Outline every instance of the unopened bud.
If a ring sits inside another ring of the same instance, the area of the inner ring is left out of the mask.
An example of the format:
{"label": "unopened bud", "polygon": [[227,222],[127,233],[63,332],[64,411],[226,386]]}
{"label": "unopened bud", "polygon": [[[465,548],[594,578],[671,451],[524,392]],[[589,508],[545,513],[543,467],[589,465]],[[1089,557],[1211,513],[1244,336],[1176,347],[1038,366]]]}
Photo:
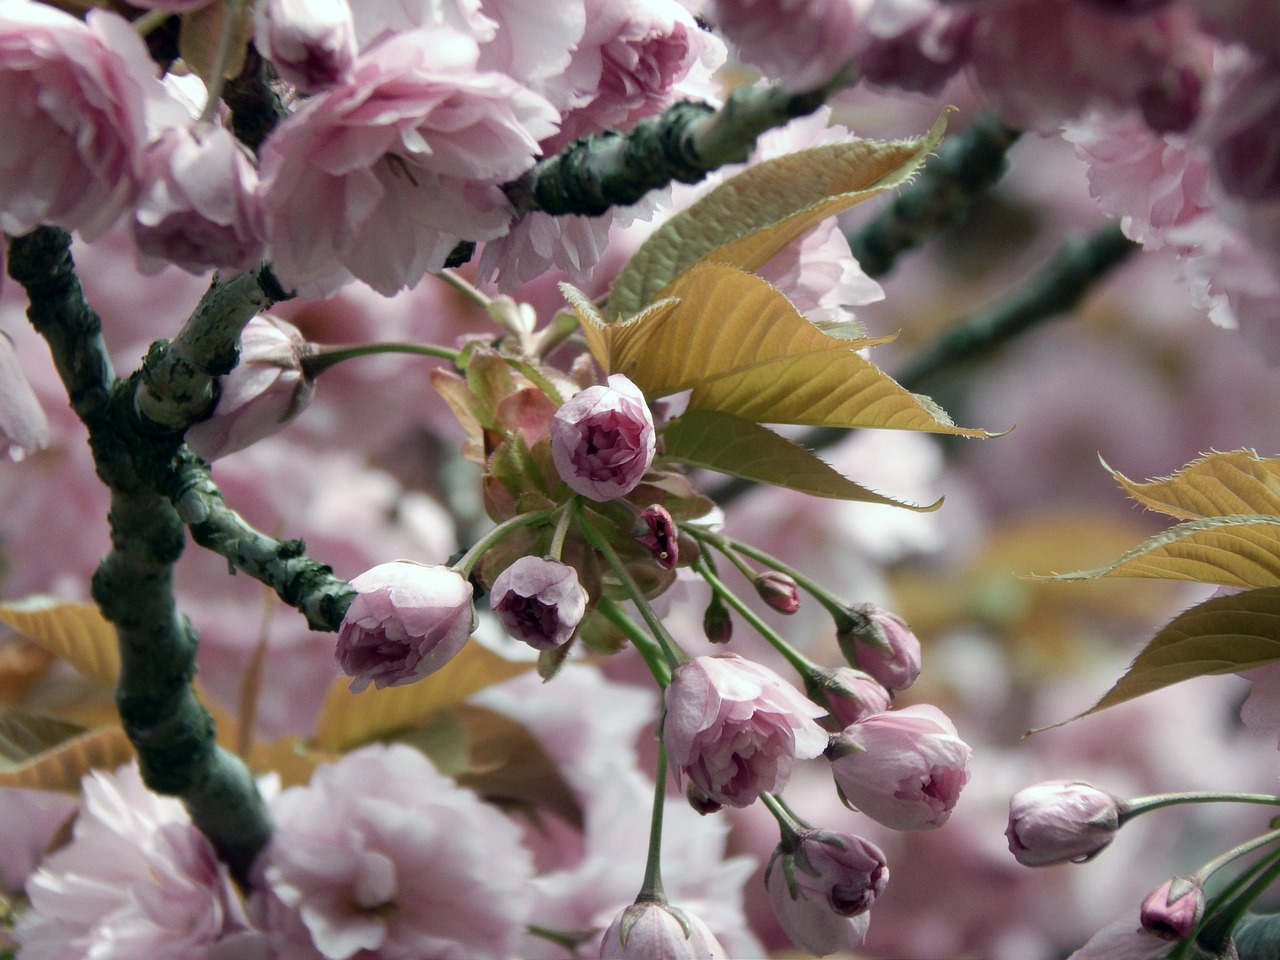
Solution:
{"label": "unopened bud", "polygon": [[1120,827],[1121,801],[1113,795],[1084,781],[1048,781],[1029,786],[1012,797],[1006,835],[1010,850],[1019,862],[1030,867],[1067,862],[1082,862],[1095,856],[1111,843]]}
{"label": "unopened bud", "polygon": [[703,624],[704,633],[709,642],[716,644],[728,643],[732,639],[733,625],[729,610],[718,595],[713,596],[704,613]]}
{"label": "unopened bud", "polygon": [[1184,940],[1193,933],[1205,910],[1205,897],[1202,885],[1196,880],[1186,877],[1176,877],[1165,882],[1147,897],[1142,904],[1140,915],[1142,927],[1163,939],[1173,941]]}
{"label": "unopened bud", "polygon": [[789,575],[776,571],[770,570],[757,575],[753,584],[759,596],[774,609],[785,614],[796,613],[800,604],[800,598],[796,582]]}
{"label": "unopened bud", "polygon": [[675,522],[670,513],[661,505],[650,505],[639,514],[633,529],[632,535],[635,540],[650,551],[656,562],[666,570],[673,570],[677,564],[679,555],[677,538],[678,532]]}
{"label": "unopened bud", "polygon": [[887,689],[867,673],[846,666],[828,671],[822,671],[806,681],[811,698],[827,707],[833,728],[840,730],[873,714],[888,710],[891,705],[891,695]]}
{"label": "unopened bud", "polygon": [[847,662],[869,674],[889,690],[900,690],[911,686],[919,675],[921,667],[921,647],[918,639],[902,619],[873,605],[846,609],[843,621],[839,624],[837,640]]}
{"label": "unopened bud", "polygon": [[722,809],[722,804],[710,797],[690,780],[686,788],[686,797],[691,807],[698,813],[704,816],[715,813]]}

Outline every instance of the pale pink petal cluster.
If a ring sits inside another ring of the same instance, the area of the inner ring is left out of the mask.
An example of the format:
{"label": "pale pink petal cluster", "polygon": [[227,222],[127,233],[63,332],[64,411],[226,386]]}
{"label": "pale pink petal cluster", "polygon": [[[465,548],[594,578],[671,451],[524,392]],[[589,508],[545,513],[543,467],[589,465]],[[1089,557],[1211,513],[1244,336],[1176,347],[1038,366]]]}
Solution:
{"label": "pale pink petal cluster", "polygon": [[834,739],[828,752],[837,786],[848,804],[894,830],[922,830],[940,827],[947,821],[969,776],[970,748],[958,736],[954,724],[936,707],[921,704],[873,715],[850,726]]}
{"label": "pale pink petal cluster", "polygon": [[780,792],[790,778],[794,760],[817,757],[827,746],[828,735],[814,720],[826,713],[768,668],[735,655],[693,658],[675,670],[666,692],[663,737],[672,764],[713,802],[743,808],[756,800],[762,792]]}
{"label": "pale pink petal cluster", "polygon": [[575,492],[601,502],[625,495],[637,486],[652,463],[656,450],[655,429],[652,415],[641,390],[624,375],[614,374],[609,377],[606,385],[592,386],[573,396],[558,409],[552,421],[550,435],[553,460],[559,475]]}
{"label": "pale pink petal cluster", "polygon": [[919,676],[922,665],[922,651],[920,642],[903,619],[888,611],[871,606],[859,618],[859,626],[838,636],[841,647],[855,664],[889,690],[899,690],[909,688]]}
{"label": "pale pink petal cluster", "polygon": [[84,22],[46,4],[23,0],[0,1],[0,129],[6,131],[0,157],[0,230],[18,235],[45,223],[81,232],[87,240],[104,233],[136,200],[143,175],[143,153],[147,138],[147,101],[166,98],[142,39],[116,14],[92,9]]}
{"label": "pale pink petal cluster", "polygon": [[830,81],[855,59],[861,34],[858,4],[851,0],[712,0],[706,11],[716,27],[734,47],[742,60],[794,90],[801,91],[818,87]]}
{"label": "pale pink petal cluster", "polygon": [[666,903],[646,900],[634,903],[620,912],[605,932],[600,953],[601,960],[711,960],[725,960],[728,955],[704,922],[695,915]]}
{"label": "pale pink petal cluster", "polygon": [[834,669],[823,681],[823,693],[833,721],[842,729],[873,714],[889,710],[892,702],[891,694],[883,685],[868,673],[848,667]]}
{"label": "pale pink petal cluster", "polygon": [[187,429],[186,442],[194,452],[209,461],[239,450],[277,432],[309,403],[315,383],[302,369],[301,362],[307,348],[307,342],[299,330],[287,321],[261,314],[249,322],[242,333],[240,361],[232,371],[219,379],[219,395],[211,416]]}
{"label": "pale pink petal cluster", "polygon": [[490,606],[509,635],[539,650],[549,650],[562,645],[572,637],[586,610],[587,594],[580,584],[575,569],[564,563],[534,556],[522,556],[496,577],[490,594]]}
{"label": "pale pink petal cluster", "polygon": [[223,938],[252,935],[233,883],[205,836],[194,826],[179,800],[155,796],[143,785],[136,764],[110,774],[97,771],[84,780],[84,805],[70,843],[45,859],[26,885],[32,908],[23,914],[15,931],[24,959],[55,960],[76,957],[127,960],[143,957],[159,960],[207,960]]}
{"label": "pale pink petal cluster", "polygon": [[326,295],[356,277],[386,295],[416,284],[426,272],[439,269],[458,242],[489,240],[506,232],[513,213],[501,186],[531,166],[539,151],[538,143],[554,130],[558,117],[551,105],[504,74],[477,69],[478,48],[472,37],[438,26],[401,33],[375,45],[357,60],[350,81],[311,98],[281,123],[263,147],[261,167],[270,255],[282,281],[307,294]]}
{"label": "pale pink petal cluster", "polygon": [[510,960],[531,917],[533,864],[518,827],[497,810],[440,773],[422,753],[408,746],[375,744],[358,750],[318,769],[307,786],[285,789],[271,807],[276,826],[272,841],[255,866],[257,880],[249,908],[279,956],[294,958],[413,960],[430,957],[476,960]]}
{"label": "pale pink petal cluster", "polygon": [[256,165],[251,155],[229,130],[219,125],[199,124],[168,129],[147,148],[143,188],[135,210],[133,233],[143,272],[157,272],[170,262],[196,274],[217,268],[240,272],[256,264],[263,256],[263,226]]}
{"label": "pale pink petal cluster", "polygon": [[459,652],[470,637],[474,619],[471,583],[450,567],[395,561],[376,566],[350,581],[357,594],[342,620],[335,652],[339,665],[352,680],[349,688],[356,693],[374,683],[378,689],[414,682],[441,668]]}
{"label": "pale pink petal cluster", "polygon": [[259,0],[255,10],[254,43],[261,54],[269,59],[282,79],[307,92],[316,92],[348,80],[357,53],[355,25],[348,0]]}

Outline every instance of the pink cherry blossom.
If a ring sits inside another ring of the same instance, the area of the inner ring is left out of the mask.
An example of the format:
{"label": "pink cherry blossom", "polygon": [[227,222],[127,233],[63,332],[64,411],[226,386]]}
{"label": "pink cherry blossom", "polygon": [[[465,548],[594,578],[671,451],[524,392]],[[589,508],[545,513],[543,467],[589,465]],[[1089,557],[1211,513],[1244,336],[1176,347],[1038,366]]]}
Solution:
{"label": "pink cherry blossom", "polygon": [[263,257],[263,226],[257,189],[258,174],[252,157],[227,129],[215,124],[167,129],[147,150],[143,189],[135,213],[133,232],[143,270],[155,273],[171,262],[192,273],[202,273],[214,267],[237,271],[248,269]]}
{"label": "pink cherry blossom", "polygon": [[892,702],[890,692],[870,674],[847,667],[841,667],[832,671],[823,681],[823,693],[832,718],[841,729],[859,721],[872,714],[888,710]]}
{"label": "pink cherry blossom", "polygon": [[672,764],[714,802],[736,807],[748,806],[764,791],[779,792],[789,780],[794,760],[817,757],[827,745],[827,735],[814,720],[826,713],[768,668],[735,655],[693,658],[675,670],[665,694],[663,737]]}
{"label": "pink cherry blossom", "polygon": [[904,620],[894,614],[873,606],[869,606],[864,610],[853,611],[853,626],[839,635],[838,639],[842,649],[850,660],[888,689],[895,690],[905,689],[913,684],[921,670],[921,644]]}
{"label": "pink cherry blossom", "polygon": [[26,885],[32,908],[22,915],[15,931],[24,959],[43,960],[91,956],[111,960],[132,960],[141,956],[158,960],[212,960],[219,941],[251,930],[231,879],[206,838],[192,824],[184,807],[176,799],[157,796],[143,786],[136,764],[113,773],[95,772],[84,780],[84,806],[69,844],[47,857]]}
{"label": "pink cherry blossom", "polygon": [[49,438],[49,424],[38,399],[24,375],[16,352],[8,336],[0,329],[0,451],[13,460],[19,460],[45,446]]}
{"label": "pink cherry blossom", "polygon": [[210,417],[189,427],[185,439],[194,452],[209,461],[241,449],[280,430],[285,423],[304,409],[310,400],[315,384],[302,370],[301,361],[307,345],[300,331],[284,320],[263,315],[252,319],[241,334],[241,357],[237,366],[219,380],[219,397]]}
{"label": "pink cherry blossom", "polygon": [[0,5],[0,127],[10,132],[0,162],[0,229],[11,234],[22,234],[43,223],[78,231],[88,240],[100,236],[135,201],[141,182],[149,105],[160,107],[168,98],[141,39],[119,15],[92,9],[84,22],[43,3],[8,0]]}
{"label": "pink cherry blossom", "polygon": [[318,769],[307,786],[285,789],[271,806],[277,828],[255,868],[259,877],[249,906],[280,956],[302,960],[377,957],[387,960],[419,960],[428,957],[504,960],[517,955],[516,946],[530,918],[532,862],[517,825],[439,772],[423,754],[409,746],[374,744]]}
{"label": "pink cherry blossom", "polygon": [[644,900],[632,904],[619,913],[604,934],[600,956],[602,960],[712,960],[723,960],[728,956],[706,924],[696,916],[664,902]]}
{"label": "pink cherry blossom", "polygon": [[261,189],[265,204],[270,254],[281,280],[310,295],[326,295],[356,277],[386,295],[416,284],[427,271],[440,269],[456,243],[491,239],[505,233],[513,213],[500,186],[533,165],[539,141],[554,131],[557,114],[547,102],[504,75],[476,70],[478,50],[474,39],[446,28],[424,28],[396,35],[374,46],[356,61],[351,81],[311,98],[280,124],[263,147]]}
{"label": "pink cherry blossom", "polygon": [[560,646],[572,637],[586,610],[587,595],[579,583],[574,567],[541,557],[523,556],[495,577],[490,597],[491,608],[509,635],[539,650],[548,650]]}
{"label": "pink cherry blossom", "polygon": [[589,387],[569,399],[557,411],[551,424],[551,446],[554,463],[561,477],[575,492],[601,502],[627,494],[638,485],[652,462],[656,448],[652,415],[640,389],[622,374],[609,376],[607,384]]}
{"label": "pink cherry blossom", "polygon": [[957,735],[956,728],[942,712],[931,705],[917,705],[873,715],[847,728],[833,740],[828,756],[832,759],[832,773],[846,802],[885,826],[898,830],[920,830],[936,828],[946,823],[969,776],[970,749]]}
{"label": "pink cherry blossom", "polygon": [[1163,939],[1172,941],[1183,940],[1190,936],[1204,914],[1206,903],[1202,882],[1180,876],[1164,882],[1145,899],[1140,910],[1140,919],[1143,928]]}
{"label": "pink cherry blossom", "polygon": [[356,34],[350,5],[344,0],[266,0],[256,5],[254,42],[259,51],[270,60],[282,79],[307,92],[315,92],[348,80],[356,54]]}
{"label": "pink cherry blossom", "polygon": [[335,655],[344,672],[353,678],[350,687],[356,693],[373,683],[379,688],[408,684],[438,670],[462,649],[473,628],[472,585],[450,567],[425,565],[404,561],[396,561],[376,566],[350,581],[357,593],[341,624]]}
{"label": "pink cherry blossom", "polygon": [[1029,867],[1072,861],[1079,862],[1095,856],[1113,840],[1119,827],[1120,802],[1112,795],[1083,781],[1047,781],[1023,789],[1010,800],[1009,822],[1006,831],[1010,850],[1019,862]]}

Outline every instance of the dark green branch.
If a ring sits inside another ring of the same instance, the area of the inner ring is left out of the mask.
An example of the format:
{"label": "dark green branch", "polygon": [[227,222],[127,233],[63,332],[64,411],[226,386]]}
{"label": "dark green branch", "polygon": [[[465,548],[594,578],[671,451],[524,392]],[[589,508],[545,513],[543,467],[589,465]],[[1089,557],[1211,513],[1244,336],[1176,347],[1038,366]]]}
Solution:
{"label": "dark green branch", "polygon": [[889,273],[900,255],[927,240],[944,227],[960,221],[966,216],[975,196],[987,190],[1001,178],[1006,168],[1006,154],[1022,133],[1005,125],[994,114],[987,114],[966,131],[945,141],[914,182],[902,191],[888,208],[859,230],[847,237],[855,258],[870,277],[879,277]]}

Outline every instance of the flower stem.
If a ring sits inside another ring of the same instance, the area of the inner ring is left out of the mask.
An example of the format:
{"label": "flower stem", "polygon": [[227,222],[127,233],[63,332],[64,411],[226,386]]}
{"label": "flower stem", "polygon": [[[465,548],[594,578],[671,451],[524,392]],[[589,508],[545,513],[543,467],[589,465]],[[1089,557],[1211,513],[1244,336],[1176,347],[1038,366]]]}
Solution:
{"label": "flower stem", "polygon": [[218,105],[226,78],[225,74],[231,55],[232,42],[237,22],[241,15],[245,0],[225,0],[223,17],[217,46],[208,81],[208,98],[198,121],[205,122],[212,121],[217,112]]}
{"label": "flower stem", "polygon": [[1163,794],[1126,801],[1120,813],[1120,825],[1139,815],[1157,809],[1182,803],[1233,802],[1280,805],[1280,796],[1248,793],[1220,793],[1203,791]]}
{"label": "flower stem", "polygon": [[565,505],[557,522],[549,548],[549,556],[556,561],[560,561],[563,553],[563,547],[573,515],[576,513],[577,501],[576,496]]}
{"label": "flower stem", "polygon": [[664,658],[662,648],[630,618],[617,602],[608,598],[601,598],[597,605],[596,609],[628,638],[636,648],[660,687],[665,689],[670,683],[671,669]]}
{"label": "flower stem", "polygon": [[577,522],[584,535],[605,558],[641,614],[660,647],[670,669],[674,670],[687,661],[688,657],[670,635],[614,549],[585,514],[576,511]]}
{"label": "flower stem", "polygon": [[481,308],[488,310],[491,299],[459,274],[451,270],[443,270],[433,275],[439,279],[451,286]]}
{"label": "flower stem", "polygon": [[695,569],[710,585],[713,591],[733,608],[804,677],[822,670],[818,665],[807,659],[764,622],[754,611],[730,590],[723,583],[701,559],[695,563]]}
{"label": "flower stem", "polygon": [[384,353],[394,353],[430,356],[457,362],[459,351],[437,345],[390,342],[355,345],[335,345],[313,346],[301,360],[304,373],[310,378],[314,378],[336,364],[352,358]]}
{"label": "flower stem", "polygon": [[451,566],[464,578],[470,577],[473,568],[483,554],[515,530],[544,521],[555,513],[558,507],[550,507],[542,510],[517,515],[494,527],[465,553],[462,558]]}
{"label": "flower stem", "polygon": [[795,815],[781,798],[769,792],[763,792],[760,799],[773,815],[779,826],[781,834],[781,844],[785,852],[791,852],[795,847],[799,834],[809,828],[808,824]]}
{"label": "flower stem", "polygon": [[641,890],[637,898],[637,902],[645,901],[666,902],[661,877],[661,844],[667,770],[667,757],[663,741],[659,737],[655,779],[655,785],[645,874]]}

